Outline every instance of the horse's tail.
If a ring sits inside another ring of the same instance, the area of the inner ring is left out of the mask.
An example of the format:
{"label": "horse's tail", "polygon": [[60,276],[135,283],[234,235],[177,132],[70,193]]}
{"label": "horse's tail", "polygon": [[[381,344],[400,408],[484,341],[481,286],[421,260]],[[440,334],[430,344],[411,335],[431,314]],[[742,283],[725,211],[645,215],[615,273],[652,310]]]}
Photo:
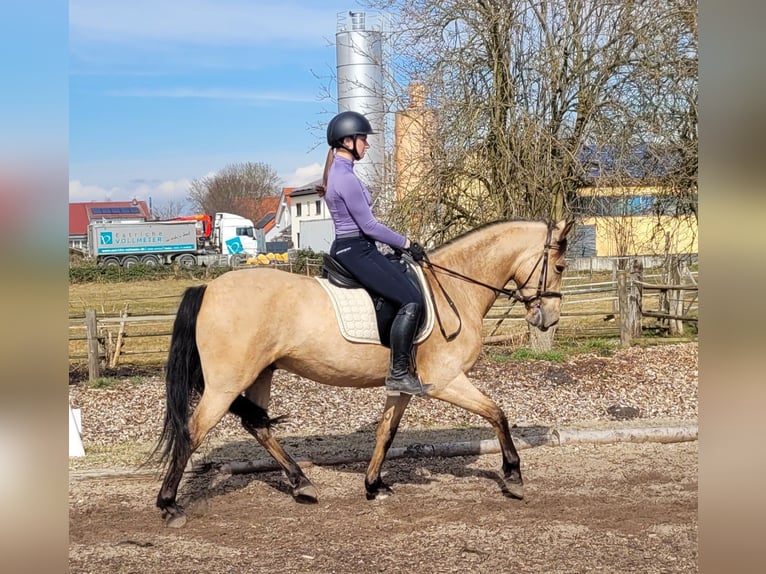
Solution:
{"label": "horse's tail", "polygon": [[184,293],[174,322],[166,370],[166,410],[162,432],[154,453],[161,449],[159,462],[166,465],[169,460],[188,459],[191,453],[191,442],[188,423],[191,400],[195,393],[201,394],[204,388],[204,382],[196,339],[196,322],[206,288],[206,284],[188,288]]}

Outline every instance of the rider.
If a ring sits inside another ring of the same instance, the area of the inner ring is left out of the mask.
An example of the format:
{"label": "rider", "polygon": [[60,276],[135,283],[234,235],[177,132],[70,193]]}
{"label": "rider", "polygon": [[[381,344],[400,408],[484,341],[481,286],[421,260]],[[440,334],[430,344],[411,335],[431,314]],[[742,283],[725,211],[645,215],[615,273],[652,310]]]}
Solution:
{"label": "rider", "polygon": [[370,292],[398,305],[399,309],[392,324],[390,334],[391,359],[389,373],[385,381],[387,391],[420,396],[429,391],[432,385],[424,385],[410,372],[413,344],[424,306],[422,295],[404,274],[403,267],[391,261],[376,248],[375,241],[387,244],[392,247],[409,251],[415,260],[423,260],[424,252],[422,246],[395,232],[376,220],[371,211],[371,197],[366,187],[354,173],[354,161],[361,160],[370,146],[366,136],[374,133],[370,122],[361,114],[350,110],[335,115],[327,126],[327,141],[330,148],[325,166],[323,183],[320,187],[334,223],[335,237],[330,253],[336,259]]}

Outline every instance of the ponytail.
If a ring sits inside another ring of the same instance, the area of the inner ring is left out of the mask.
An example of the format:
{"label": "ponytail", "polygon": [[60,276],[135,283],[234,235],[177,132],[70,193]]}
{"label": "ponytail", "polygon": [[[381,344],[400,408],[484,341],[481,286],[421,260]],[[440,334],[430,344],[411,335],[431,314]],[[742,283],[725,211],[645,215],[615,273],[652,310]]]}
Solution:
{"label": "ponytail", "polygon": [[324,168],[322,180],[321,184],[315,186],[315,188],[320,198],[325,195],[327,187],[327,182],[329,171],[334,159],[334,150],[331,146],[328,151]]}

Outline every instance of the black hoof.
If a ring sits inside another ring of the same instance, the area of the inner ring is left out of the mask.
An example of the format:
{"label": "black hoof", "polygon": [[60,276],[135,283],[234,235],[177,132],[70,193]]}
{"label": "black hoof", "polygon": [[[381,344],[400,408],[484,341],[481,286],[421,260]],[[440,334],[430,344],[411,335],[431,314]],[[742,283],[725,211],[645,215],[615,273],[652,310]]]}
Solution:
{"label": "black hoof", "polygon": [[380,480],[379,480],[372,484],[366,484],[366,500],[382,500],[387,498],[393,494],[393,492],[391,488]]}

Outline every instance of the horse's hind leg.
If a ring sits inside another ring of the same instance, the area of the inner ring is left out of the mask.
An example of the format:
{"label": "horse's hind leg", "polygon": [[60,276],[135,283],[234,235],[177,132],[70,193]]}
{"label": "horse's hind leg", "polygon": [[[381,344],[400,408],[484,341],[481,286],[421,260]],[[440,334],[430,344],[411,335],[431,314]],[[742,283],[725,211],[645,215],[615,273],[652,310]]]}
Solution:
{"label": "horse's hind leg", "polygon": [[244,428],[251,433],[283,469],[292,490],[293,497],[300,502],[317,502],[318,496],[316,489],[303,472],[298,464],[284,449],[277,441],[270,429],[272,421],[268,416],[267,411],[273,370],[270,368],[261,373],[252,386],[247,389],[246,396],[238,396],[230,407],[230,411],[240,417]]}
{"label": "horse's hind leg", "polygon": [[382,480],[380,474],[385,457],[394,439],[403,415],[411,398],[410,394],[388,395],[387,397],[384,412],[376,430],[376,445],[367,470],[365,480],[366,498],[370,500],[387,497],[391,490]]}
{"label": "horse's hind leg", "polygon": [[483,417],[492,425],[496,432],[502,453],[503,463],[502,467],[504,484],[507,494],[515,498],[522,499],[524,495],[523,482],[520,467],[520,458],[513,442],[506,416],[493,400],[477,389],[468,379],[465,374],[461,374],[444,387],[438,387],[429,393],[431,397],[446,401]]}
{"label": "horse's hind leg", "polygon": [[185,524],[186,518],[182,507],[177,504],[177,491],[187,464],[193,453],[200,445],[209,431],[219,422],[228,409],[230,400],[227,395],[215,395],[206,389],[188,422],[189,437],[190,439],[188,452],[183,452],[174,457],[166,475],[157,498],[157,505],[160,509],[167,526],[179,528]]}

